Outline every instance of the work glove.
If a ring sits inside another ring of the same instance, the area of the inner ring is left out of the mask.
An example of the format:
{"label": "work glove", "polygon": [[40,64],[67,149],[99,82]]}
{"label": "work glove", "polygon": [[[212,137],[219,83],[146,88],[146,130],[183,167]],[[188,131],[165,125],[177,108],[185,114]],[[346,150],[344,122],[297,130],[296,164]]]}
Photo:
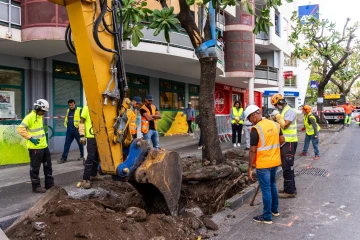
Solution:
{"label": "work glove", "polygon": [[40,140],[39,139],[35,139],[31,137],[29,140],[30,141],[35,145],[39,144]]}
{"label": "work glove", "polygon": [[79,126],[78,130],[80,135],[81,137],[81,135],[84,136],[85,134],[85,124],[84,123],[80,123]]}
{"label": "work glove", "polygon": [[281,116],[280,114],[277,114],[275,117],[276,122],[279,124],[282,129],[284,129],[285,125],[285,121],[284,120]]}
{"label": "work glove", "polygon": [[85,139],[84,135],[80,135],[80,144],[85,145],[86,145],[86,137]]}
{"label": "work glove", "polygon": [[305,127],[304,126],[301,130],[301,131],[305,131]]}

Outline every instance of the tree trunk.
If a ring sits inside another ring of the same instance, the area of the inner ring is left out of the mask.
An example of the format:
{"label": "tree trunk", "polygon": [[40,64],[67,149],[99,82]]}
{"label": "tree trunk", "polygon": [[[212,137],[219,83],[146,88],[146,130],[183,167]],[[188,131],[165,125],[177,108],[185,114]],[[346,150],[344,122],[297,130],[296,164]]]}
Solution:
{"label": "tree trunk", "polygon": [[216,71],[217,57],[205,57],[199,59],[201,67],[200,92],[200,100],[199,107],[201,119],[200,123],[200,127],[201,131],[203,144],[202,157],[203,161],[208,160],[211,162],[216,161],[217,164],[222,163],[225,159],[221,149],[220,142],[218,136],[217,126],[216,121],[214,109],[214,103],[215,87]]}
{"label": "tree trunk", "polygon": [[[323,112],[323,103],[317,103],[317,110],[320,117],[320,123],[322,124],[326,124],[326,121],[325,116]],[[323,86],[320,84],[318,88],[318,98],[323,98],[324,100],[324,90],[325,86]]]}

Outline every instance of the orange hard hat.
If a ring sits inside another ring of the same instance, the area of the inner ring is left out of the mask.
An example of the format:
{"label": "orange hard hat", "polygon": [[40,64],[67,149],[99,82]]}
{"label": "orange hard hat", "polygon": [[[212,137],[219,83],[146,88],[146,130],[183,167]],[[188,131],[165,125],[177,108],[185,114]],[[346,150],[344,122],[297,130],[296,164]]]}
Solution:
{"label": "orange hard hat", "polygon": [[277,103],[284,104],[285,102],[285,101],[284,97],[280,94],[279,93],[274,95],[271,97],[271,104],[274,105],[279,104]]}
{"label": "orange hard hat", "polygon": [[311,106],[307,105],[305,105],[302,107],[302,111],[303,110],[307,113],[311,112],[311,108],[312,110]]}

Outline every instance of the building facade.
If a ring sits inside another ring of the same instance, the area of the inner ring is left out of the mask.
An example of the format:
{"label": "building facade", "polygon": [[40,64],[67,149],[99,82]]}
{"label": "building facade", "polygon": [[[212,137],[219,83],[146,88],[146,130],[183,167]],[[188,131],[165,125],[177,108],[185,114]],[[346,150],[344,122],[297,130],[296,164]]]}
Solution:
{"label": "building facade", "polygon": [[[65,130],[62,117],[66,112],[68,99],[74,99],[78,106],[84,106],[86,99],[82,86],[81,77],[76,57],[69,53],[64,41],[65,29],[69,23],[65,8],[43,0],[32,1],[28,0],[15,1],[3,0],[0,4],[0,13],[8,12],[4,16],[0,16],[0,91],[14,92],[14,118],[21,119],[33,108],[33,104],[36,99],[43,98],[48,100],[50,104],[50,110],[47,116],[46,122],[51,128],[50,135],[50,148],[52,152],[61,152],[65,139]],[[200,65],[188,36],[184,31],[170,33],[171,44],[167,44],[163,35],[153,36],[153,30],[144,29],[144,36],[137,47],[133,46],[130,40],[125,40],[123,46],[125,65],[129,86],[128,97],[139,95],[143,98],[148,94],[152,94],[155,99],[154,103],[163,114],[163,132],[170,128],[173,120],[179,118],[179,114],[189,102],[198,110],[199,99]],[[225,47],[216,47],[218,58],[214,108],[217,115],[228,115],[235,99],[241,101],[244,106],[254,102],[261,107],[264,101],[263,94],[265,88],[277,87],[281,74],[280,70],[281,62],[276,63],[269,60],[256,67],[255,58],[255,53],[261,55],[263,59],[272,52],[263,49],[274,48],[280,49],[283,43],[271,37],[275,29],[271,28],[269,32],[270,40],[263,39],[259,44],[259,37],[252,33],[255,22],[255,18],[240,7],[234,7],[217,13],[217,30],[219,35],[224,36],[225,42]],[[155,1],[148,1],[153,8],[160,8],[160,3]],[[194,16],[197,17],[197,10],[194,6]],[[276,55],[283,50],[276,50]],[[282,51],[290,54],[289,50]]]}

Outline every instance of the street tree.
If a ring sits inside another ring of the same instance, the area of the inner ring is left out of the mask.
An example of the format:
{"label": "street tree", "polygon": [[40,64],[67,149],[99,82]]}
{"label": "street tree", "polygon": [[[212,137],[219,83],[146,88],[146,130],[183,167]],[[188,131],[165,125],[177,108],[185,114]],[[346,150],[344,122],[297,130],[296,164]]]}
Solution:
{"label": "street tree", "polygon": [[359,51],[358,49],[355,49],[353,54],[346,60],[343,67],[338,70],[330,80],[339,90],[339,92],[345,94],[343,95],[348,96],[354,83],[360,76],[360,64],[359,60],[360,56]]}
{"label": "street tree", "polygon": [[[200,93],[199,110],[201,119],[200,126],[203,136],[203,141],[204,147],[202,151],[203,155],[203,160],[207,159],[211,162],[215,161],[218,163],[224,162],[224,157],[222,153],[218,136],[214,108],[214,97],[216,74],[217,55],[214,46],[204,47],[204,43],[214,38],[211,31],[210,22],[209,5],[211,4],[215,10],[224,9],[228,6],[234,6],[238,5],[253,15],[255,14],[254,7],[254,0],[243,0],[239,1],[233,0],[196,0],[177,0],[180,8],[177,14],[174,13],[174,8],[168,5],[167,0],[158,0],[162,8],[153,10],[146,8],[147,4],[147,0],[123,0],[123,5],[122,10],[119,15],[123,22],[124,38],[131,38],[132,43],[135,47],[140,43],[140,39],[144,37],[142,30],[146,26],[145,21],[150,23],[147,27],[154,30],[154,36],[163,33],[165,38],[168,43],[171,41],[169,32],[174,31],[179,31],[179,24],[186,31],[195,50],[196,55],[199,60],[201,69],[200,80]],[[264,0],[262,7],[256,17],[256,25],[254,29],[254,34],[263,31],[267,32],[267,28],[272,25],[270,18],[270,9],[281,5],[283,1],[290,2],[294,0]],[[196,3],[200,17],[205,24],[197,24],[191,12],[190,7]]]}
{"label": "street tree", "polygon": [[[295,47],[294,54],[297,58],[306,59],[306,60],[311,68],[317,69],[317,73],[320,77],[318,90],[317,94],[319,98],[323,98],[325,87],[334,76],[336,72],[346,69],[346,62],[353,53],[357,47],[353,45],[356,40],[355,32],[359,27],[358,22],[349,27],[350,20],[348,17],[341,33],[336,30],[336,24],[325,19],[323,20],[319,20],[312,16],[306,19],[306,21],[301,21],[295,13],[292,17],[292,21],[296,23],[292,28],[292,32],[289,40]],[[323,111],[323,104],[321,101],[318,105],[318,111]],[[325,124],[325,119],[323,114],[321,114],[321,122]]]}

